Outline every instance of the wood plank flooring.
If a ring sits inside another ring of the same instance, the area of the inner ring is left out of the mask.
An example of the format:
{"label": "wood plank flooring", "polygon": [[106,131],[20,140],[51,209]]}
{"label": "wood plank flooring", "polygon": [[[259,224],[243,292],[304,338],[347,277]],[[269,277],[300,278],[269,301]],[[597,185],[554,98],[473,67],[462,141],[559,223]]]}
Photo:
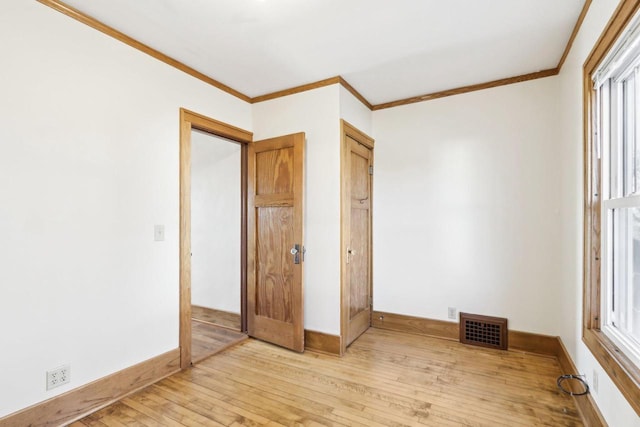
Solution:
{"label": "wood plank flooring", "polygon": [[192,319],[192,362],[195,364],[208,357],[234,345],[239,342],[248,338],[246,334],[198,320]]}
{"label": "wood plank flooring", "polygon": [[240,331],[241,327],[241,319],[240,314],[223,311],[195,305],[192,305],[192,319],[199,320],[225,327],[235,330]]}
{"label": "wood plank flooring", "polygon": [[207,359],[191,369],[178,373],[76,423],[72,427],[99,426],[280,426],[333,426],[582,426],[571,397],[560,392],[554,382],[561,373],[556,359],[527,354],[471,347],[450,341],[371,328],[351,346],[343,358],[309,352],[300,354],[251,339]]}

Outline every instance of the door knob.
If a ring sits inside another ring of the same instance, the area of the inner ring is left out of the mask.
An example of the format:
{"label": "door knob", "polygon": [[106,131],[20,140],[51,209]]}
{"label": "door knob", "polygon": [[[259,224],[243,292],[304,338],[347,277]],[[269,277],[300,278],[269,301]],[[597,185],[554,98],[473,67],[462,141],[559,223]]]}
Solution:
{"label": "door knob", "polygon": [[294,256],[294,264],[300,264],[300,246],[299,244],[295,244],[293,248],[290,249],[290,253]]}

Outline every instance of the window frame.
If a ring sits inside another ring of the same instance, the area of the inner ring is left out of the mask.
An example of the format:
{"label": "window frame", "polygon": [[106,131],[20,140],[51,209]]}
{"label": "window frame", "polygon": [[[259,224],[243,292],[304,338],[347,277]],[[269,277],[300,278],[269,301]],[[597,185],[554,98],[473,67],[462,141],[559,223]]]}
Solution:
{"label": "window frame", "polygon": [[[601,217],[602,247],[602,282],[603,286],[600,323],[601,329],[634,363],[636,367],[640,367],[640,341],[625,327],[631,305],[631,295],[627,288],[633,279],[628,277],[621,281],[614,280],[622,266],[627,277],[629,272],[622,264],[629,262],[628,256],[632,254],[632,242],[626,238],[623,242],[618,239],[620,231],[630,233],[633,226],[631,219],[632,209],[640,209],[640,195],[637,188],[636,170],[635,166],[636,152],[636,134],[640,121],[636,105],[640,98],[638,94],[640,87],[636,82],[640,69],[640,51],[636,50],[637,54],[631,61],[625,61],[613,69],[609,68],[607,78],[596,82],[596,108],[593,119],[597,127],[594,137],[603,160],[602,171],[602,180],[603,184]],[[630,169],[634,172],[633,179],[628,175]],[[640,36],[637,31],[635,38]]]}
{"label": "window frame", "polygon": [[622,393],[636,413],[640,416],[640,370],[601,329],[602,276],[601,239],[603,191],[602,184],[603,163],[594,136],[594,127],[599,119],[596,106],[598,100],[592,79],[598,68],[628,24],[640,9],[640,0],[622,0],[584,64],[583,71],[583,86],[584,160],[584,261],[583,320],[582,337],[583,341]]}

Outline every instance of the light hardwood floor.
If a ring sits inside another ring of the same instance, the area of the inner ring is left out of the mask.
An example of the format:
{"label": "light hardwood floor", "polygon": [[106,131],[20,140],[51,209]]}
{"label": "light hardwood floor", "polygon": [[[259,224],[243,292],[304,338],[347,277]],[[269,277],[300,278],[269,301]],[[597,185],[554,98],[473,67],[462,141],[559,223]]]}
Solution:
{"label": "light hardwood floor", "polygon": [[137,425],[144,426],[195,426],[286,425],[421,426],[582,426],[571,397],[560,393],[555,383],[561,372],[555,359],[516,352],[507,352],[467,346],[450,341],[371,328],[350,347],[343,358],[309,352],[300,354],[251,339],[207,359],[191,369],[180,372],[76,423],[72,427]]}
{"label": "light hardwood floor", "polygon": [[241,341],[247,339],[247,335],[243,333],[223,327],[194,319],[192,319],[192,362],[195,364],[208,357],[236,344]]}
{"label": "light hardwood floor", "polygon": [[240,331],[241,327],[241,319],[239,314],[193,305],[192,306],[192,319],[207,322],[235,330]]}

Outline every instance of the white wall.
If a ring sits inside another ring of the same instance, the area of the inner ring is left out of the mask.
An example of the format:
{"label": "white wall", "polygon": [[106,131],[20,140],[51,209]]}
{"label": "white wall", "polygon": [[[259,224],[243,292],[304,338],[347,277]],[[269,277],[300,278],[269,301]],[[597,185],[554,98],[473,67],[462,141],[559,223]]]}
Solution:
{"label": "white wall", "polygon": [[563,266],[561,280],[562,285],[560,298],[566,302],[563,306],[563,318],[559,325],[559,332],[580,372],[587,375],[587,379],[592,383],[594,370],[598,376],[598,391],[592,390],[595,400],[610,426],[615,427],[640,426],[640,419],[627,402],[581,340],[582,333],[583,229],[583,97],[582,89],[583,65],[618,4],[618,0],[594,0],[559,77],[561,86],[556,102],[560,105],[561,117],[560,143],[558,152],[562,165],[560,185],[561,197],[560,211],[562,224],[560,240],[560,259]]}
{"label": "white wall", "polygon": [[506,317],[511,329],[556,335],[561,317],[559,245],[558,185],[561,163],[557,155],[558,137],[558,110],[554,100],[558,90],[558,79],[549,78],[374,112],[374,136],[376,140],[376,158],[374,200],[374,309],[447,321],[447,307],[455,307],[460,311]]}
{"label": "white wall", "polygon": [[192,304],[240,314],[241,232],[241,145],[229,140],[194,130],[192,134],[191,201],[192,251],[191,264]]}
{"label": "white wall", "polygon": [[373,116],[372,111],[340,84],[340,117],[348,122],[362,132],[372,137],[373,123]]}
{"label": "white wall", "polygon": [[[0,22],[2,65],[0,72],[0,280],[0,363],[10,367],[4,375],[0,392],[0,417],[178,347],[179,107],[184,107],[245,129],[251,126],[251,106],[34,1],[4,0]],[[72,384],[45,392],[45,371],[70,363]],[[166,241],[153,242],[154,224],[166,225]]]}
{"label": "white wall", "polygon": [[339,85],[334,85],[259,103],[253,105],[253,123],[254,141],[304,131],[306,136],[305,228],[305,245],[307,250],[304,267],[305,329],[339,335],[340,330],[340,162]]}

